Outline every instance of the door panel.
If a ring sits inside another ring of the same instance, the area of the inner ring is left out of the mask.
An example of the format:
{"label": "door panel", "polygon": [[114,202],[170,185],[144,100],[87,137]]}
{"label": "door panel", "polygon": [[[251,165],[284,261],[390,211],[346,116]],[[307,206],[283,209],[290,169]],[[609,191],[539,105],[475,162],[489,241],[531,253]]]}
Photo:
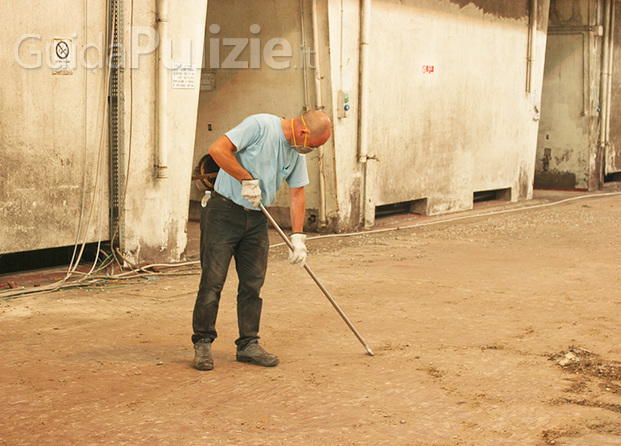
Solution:
{"label": "door panel", "polygon": [[585,98],[585,33],[574,33],[548,34],[541,109],[541,118],[539,128],[535,180],[535,187],[546,188],[575,189],[588,188],[589,169],[588,165],[589,145],[588,116],[588,102]]}
{"label": "door panel", "polygon": [[[103,126],[100,111],[107,98],[101,95],[102,69],[101,61],[107,11],[104,2],[77,2],[62,0],[52,2],[25,0],[16,8],[14,2],[0,2],[0,17],[12,26],[5,27],[0,37],[0,47],[10,50],[0,52],[3,71],[3,86],[0,96],[0,254],[71,245],[75,243],[79,226],[86,235],[81,241],[97,241],[100,231],[108,239],[108,196],[107,147],[101,153],[99,135]],[[64,73],[57,73],[52,66],[60,61],[68,62]],[[85,57],[93,69],[86,70],[84,64]],[[87,52],[82,51],[87,43],[91,44]],[[59,38],[66,42],[59,46]],[[83,196],[87,205],[83,209]]]}

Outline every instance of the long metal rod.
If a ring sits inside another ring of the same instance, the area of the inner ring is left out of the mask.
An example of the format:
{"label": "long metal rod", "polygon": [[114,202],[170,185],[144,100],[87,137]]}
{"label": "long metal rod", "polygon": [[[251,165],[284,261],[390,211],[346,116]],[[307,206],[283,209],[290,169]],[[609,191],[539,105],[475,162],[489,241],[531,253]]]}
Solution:
{"label": "long metal rod", "polygon": [[[330,294],[310,268],[306,262],[304,268],[315,282],[351,330],[365,348],[369,355],[374,356],[374,354],[370,348],[344,313],[335,301]],[[282,230],[263,205],[260,203],[260,208],[288,247],[293,251],[293,247],[289,239]]]}

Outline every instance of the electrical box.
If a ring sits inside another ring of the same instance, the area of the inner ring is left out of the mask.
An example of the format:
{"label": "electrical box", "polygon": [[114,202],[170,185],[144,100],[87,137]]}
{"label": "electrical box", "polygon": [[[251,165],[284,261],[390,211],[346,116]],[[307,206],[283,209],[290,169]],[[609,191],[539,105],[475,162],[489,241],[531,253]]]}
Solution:
{"label": "electrical box", "polygon": [[337,115],[339,119],[348,117],[351,107],[350,100],[350,96],[349,92],[343,91],[338,91],[338,111]]}
{"label": "electrical box", "polygon": [[215,73],[208,72],[206,73],[202,73],[201,76],[201,82],[200,87],[201,91],[211,91],[215,90]]}

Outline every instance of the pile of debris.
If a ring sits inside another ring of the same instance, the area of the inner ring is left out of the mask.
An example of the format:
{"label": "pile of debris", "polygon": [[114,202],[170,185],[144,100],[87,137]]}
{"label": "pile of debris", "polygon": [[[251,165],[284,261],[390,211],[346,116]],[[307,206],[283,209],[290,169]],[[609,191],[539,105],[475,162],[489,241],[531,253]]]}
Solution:
{"label": "pile of debris", "polygon": [[621,381],[621,361],[610,361],[606,360],[586,349],[572,346],[568,352],[562,352],[551,357],[550,360],[556,361],[558,365],[564,369],[573,373],[587,375],[614,381]]}

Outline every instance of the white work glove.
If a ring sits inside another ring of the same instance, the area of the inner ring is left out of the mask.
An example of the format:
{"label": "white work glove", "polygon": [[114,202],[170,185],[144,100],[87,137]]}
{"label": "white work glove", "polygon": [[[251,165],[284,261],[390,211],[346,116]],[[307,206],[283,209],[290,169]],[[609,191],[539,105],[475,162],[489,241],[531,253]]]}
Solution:
{"label": "white work glove", "polygon": [[245,179],[241,181],[242,187],[242,196],[251,203],[253,207],[258,207],[262,199],[261,194],[261,190],[259,186],[259,179]]}
{"label": "white work glove", "polygon": [[289,250],[289,260],[291,264],[300,264],[301,267],[304,267],[307,255],[307,249],[305,243],[306,238],[306,234],[302,233],[294,233],[290,235],[290,240],[293,247],[293,251]]}

